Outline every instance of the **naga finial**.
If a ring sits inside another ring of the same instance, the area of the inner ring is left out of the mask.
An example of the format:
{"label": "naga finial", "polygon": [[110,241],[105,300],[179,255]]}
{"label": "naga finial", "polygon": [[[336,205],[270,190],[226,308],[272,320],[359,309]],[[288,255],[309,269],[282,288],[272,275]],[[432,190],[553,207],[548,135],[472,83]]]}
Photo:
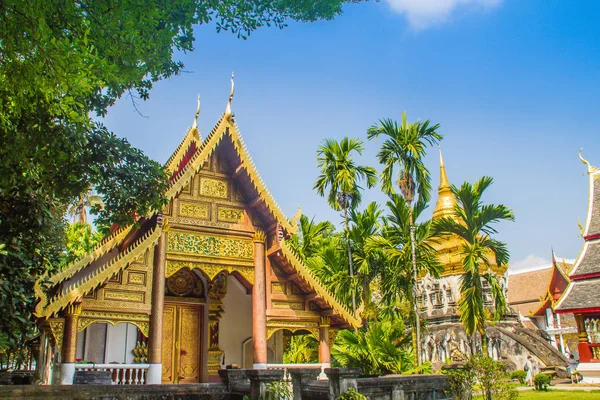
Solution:
{"label": "naga finial", "polygon": [[232,115],[231,105],[232,99],[233,101],[235,87],[234,82],[234,72],[232,72],[231,79],[231,89],[230,94],[227,105],[226,109],[225,114],[227,117],[231,117]]}
{"label": "naga finial", "polygon": [[580,148],[578,155],[583,164],[584,164],[587,166],[587,170],[588,174],[591,174],[600,171],[599,169],[591,165],[588,161],[583,158],[582,154],[583,148]]}
{"label": "naga finial", "polygon": [[298,206],[297,213],[295,214],[291,220],[291,224],[296,224],[300,219],[302,215],[302,210],[299,204]]}
{"label": "naga finial", "polygon": [[582,239],[585,235],[584,234],[585,231],[583,227],[579,218],[578,219],[577,223],[580,231],[580,232]]}
{"label": "naga finial", "polygon": [[197,122],[200,112],[200,94],[198,94],[197,101],[197,109],[192,127],[192,129],[197,129]]}

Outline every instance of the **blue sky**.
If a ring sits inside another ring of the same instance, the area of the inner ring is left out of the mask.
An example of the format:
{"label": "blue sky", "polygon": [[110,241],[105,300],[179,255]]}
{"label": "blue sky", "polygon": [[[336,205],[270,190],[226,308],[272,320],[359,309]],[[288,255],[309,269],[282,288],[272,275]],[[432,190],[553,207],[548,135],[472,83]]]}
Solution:
{"label": "blue sky", "polygon": [[[156,85],[149,100],[138,105],[145,118],[136,113],[129,99],[121,99],[104,120],[107,126],[158,161],[165,162],[193,121],[197,93],[201,94],[203,104],[198,126],[206,137],[225,108],[231,71],[236,71],[236,90],[233,109],[245,140],[262,176],[285,212],[292,217],[299,203],[305,214],[321,219],[341,220],[312,189],[317,176],[316,149],[323,138],[361,137],[367,148],[360,161],[381,170],[375,157],[381,142],[367,142],[366,129],[381,118],[400,119],[402,111],[407,110],[409,120],[426,119],[441,124],[442,148],[450,182],[457,184],[489,175],[496,179],[485,200],[512,206],[516,215],[516,223],[501,223],[499,238],[508,243],[513,267],[525,268],[549,261],[551,245],[559,257],[576,258],[582,242],[577,225],[578,218],[585,222],[588,182],[584,167],[576,156],[580,146],[591,163],[600,166],[600,28],[596,22],[600,6],[596,1],[514,0],[386,0],[346,6],[344,14],[331,21],[304,24],[291,22],[286,30],[266,29],[254,32],[246,42],[228,33],[216,33],[213,25],[198,27],[194,52],[177,56],[185,63],[187,72]],[[436,187],[439,177],[437,149],[431,149],[426,160]],[[372,201],[385,202],[385,196],[375,189],[366,191],[363,206]]]}

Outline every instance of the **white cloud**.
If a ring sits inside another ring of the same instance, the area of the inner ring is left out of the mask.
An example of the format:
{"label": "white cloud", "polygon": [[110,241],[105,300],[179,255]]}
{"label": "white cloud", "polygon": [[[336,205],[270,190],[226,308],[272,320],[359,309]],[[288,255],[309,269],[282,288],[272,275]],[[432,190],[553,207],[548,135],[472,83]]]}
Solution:
{"label": "white cloud", "polygon": [[502,0],[385,0],[394,11],[405,15],[411,28],[418,30],[425,29],[433,25],[445,22],[451,15],[455,11],[459,8],[470,6],[486,8],[491,8],[500,4]]}
{"label": "white cloud", "polygon": [[549,267],[551,263],[551,260],[545,258],[534,254],[529,254],[525,259],[519,260],[515,262],[510,264],[510,272],[515,273],[525,270],[534,269],[545,267]]}

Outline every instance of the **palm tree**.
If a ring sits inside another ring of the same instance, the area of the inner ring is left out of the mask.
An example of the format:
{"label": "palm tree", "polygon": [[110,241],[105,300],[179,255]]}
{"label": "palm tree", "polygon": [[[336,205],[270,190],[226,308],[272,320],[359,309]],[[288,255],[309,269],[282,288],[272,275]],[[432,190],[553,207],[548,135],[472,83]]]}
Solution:
{"label": "palm tree", "polygon": [[380,235],[382,211],[376,203],[372,202],[362,211],[351,210],[349,215],[350,227],[348,235],[350,239],[352,250],[353,265],[356,269],[357,276],[359,281],[363,307],[363,325],[369,319],[375,319],[376,313],[372,300],[371,287],[372,282],[377,278],[382,267],[383,261],[379,251],[368,246],[370,238]]}
{"label": "palm tree", "polygon": [[462,239],[462,246],[460,251],[464,272],[461,278],[461,294],[458,303],[459,315],[466,332],[470,336],[477,332],[481,335],[484,355],[487,351],[487,339],[485,331],[485,324],[486,320],[483,281],[489,284],[491,293],[494,300],[494,318],[499,319],[504,313],[506,309],[506,299],[496,275],[491,271],[492,259],[498,267],[508,264],[509,254],[506,244],[490,237],[497,232],[493,225],[503,220],[514,221],[513,211],[507,206],[500,204],[483,205],[481,198],[484,192],[493,182],[493,178],[484,176],[472,185],[466,181],[459,189],[453,185],[452,189],[457,199],[454,211],[454,218],[448,217],[441,218],[434,222],[434,230],[441,235],[455,235]]}
{"label": "palm tree", "polygon": [[369,324],[368,328],[360,331],[341,330],[338,334],[335,343],[332,348],[332,355],[337,363],[343,367],[353,367],[362,369],[363,375],[378,376],[388,374],[415,373],[413,358],[410,346],[410,336],[405,334],[404,325],[399,321],[377,321]]}
{"label": "palm tree", "polygon": [[102,196],[95,194],[94,189],[90,189],[86,192],[80,194],[78,201],[71,205],[68,210],[68,215],[73,218],[73,223],[80,222],[78,223],[87,224],[87,208],[93,207],[97,207],[101,210],[104,206]]}
{"label": "palm tree", "polygon": [[[367,187],[371,188],[377,183],[376,170],[372,167],[356,165],[351,155],[355,152],[361,155],[364,148],[364,144],[361,139],[344,137],[339,143],[333,139],[325,139],[317,151],[317,164],[321,171],[314,186],[318,194],[324,197],[328,191],[327,195],[328,203],[334,210],[339,211],[343,210],[347,240],[348,261],[350,278],[354,277],[350,243],[348,236],[348,209],[354,209],[361,201],[361,188],[359,181],[365,180]],[[356,314],[356,300],[353,290],[352,297],[352,311]]]}
{"label": "palm tree", "polygon": [[[430,198],[431,185],[429,172],[423,163],[423,159],[426,153],[426,146],[438,143],[443,138],[437,131],[439,124],[430,126],[430,121],[409,123],[408,124],[405,111],[402,116],[402,121],[400,125],[395,121],[388,119],[380,120],[379,125],[374,125],[368,129],[368,138],[372,139],[383,135],[387,137],[378,154],[379,161],[384,167],[381,177],[382,187],[385,193],[394,194],[394,189],[392,183],[395,168],[399,169],[398,174],[397,184],[409,208],[409,224],[410,228],[413,271],[413,281],[414,298],[418,298],[417,287],[417,266],[414,221],[411,205],[415,197],[415,192],[418,196],[417,202],[426,203]],[[417,302],[414,302],[417,365],[420,365],[421,349],[420,334],[420,321]]]}
{"label": "palm tree", "polygon": [[310,221],[306,215],[301,215],[299,221],[299,233],[291,237],[288,242],[290,246],[294,249],[301,258],[301,259],[305,260],[317,254],[321,244],[321,242],[332,235],[335,229],[332,223],[328,221],[318,222],[314,222],[314,216]]}
{"label": "palm tree", "polygon": [[[414,304],[418,299],[414,298],[412,266],[412,242],[409,221],[409,215],[411,211],[401,196],[394,194],[387,203],[390,213],[385,217],[381,235],[369,238],[367,245],[368,250],[381,252],[386,261],[381,271],[381,289],[383,302],[387,305],[397,304],[404,298],[410,299],[410,303]],[[429,274],[437,279],[443,269],[433,245],[438,240],[431,226],[431,220],[415,224],[415,248],[418,274]],[[426,207],[423,202],[418,202],[412,212],[417,220]]]}

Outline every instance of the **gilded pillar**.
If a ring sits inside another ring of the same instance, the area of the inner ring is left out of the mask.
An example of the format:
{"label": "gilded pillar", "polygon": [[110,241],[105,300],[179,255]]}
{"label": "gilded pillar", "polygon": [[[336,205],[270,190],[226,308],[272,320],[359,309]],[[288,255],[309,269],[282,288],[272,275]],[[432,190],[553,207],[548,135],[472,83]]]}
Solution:
{"label": "gilded pillar", "polygon": [[222,301],[226,294],[227,288],[227,275],[223,273],[218,275],[209,283],[208,296],[209,301],[208,324],[209,331],[208,346],[208,361],[207,366],[209,377],[212,376],[218,377],[218,372],[221,367],[221,360],[224,353],[219,346],[219,322],[223,312],[223,305]]}
{"label": "gilded pillar", "polygon": [[77,327],[79,316],[81,313],[81,304],[73,304],[68,306],[65,316],[65,320],[62,353],[62,363],[75,363],[76,359],[77,335]]}
{"label": "gilded pillar", "polygon": [[262,369],[266,368],[267,362],[266,316],[266,283],[265,278],[266,274],[265,255],[265,246],[266,236],[264,231],[257,229],[254,238],[254,283],[252,293],[253,325],[253,344],[254,368],[258,369]]}
{"label": "gilded pillar", "polygon": [[148,342],[148,359],[149,367],[147,381],[148,384],[160,384],[162,379],[162,342],[165,283],[166,248],[167,238],[167,224],[163,223],[163,231],[155,247],[153,271],[152,292],[151,304],[150,327]]}
{"label": "gilded pillar", "polygon": [[329,369],[330,363],[330,331],[330,317],[322,317],[319,326],[319,342],[318,351],[319,363],[324,364],[328,364],[324,367]]}
{"label": "gilded pillar", "polygon": [[77,328],[79,317],[81,313],[81,303],[77,304],[72,304],[68,306],[65,315],[64,332],[63,336],[62,349],[61,383],[64,385],[72,385],[75,371],[75,367],[77,343]]}
{"label": "gilded pillar", "polygon": [[575,314],[575,319],[577,326],[579,343],[578,344],[579,357],[581,362],[588,362],[592,360],[592,355],[588,340],[587,332],[586,331],[584,318],[582,314]]}

